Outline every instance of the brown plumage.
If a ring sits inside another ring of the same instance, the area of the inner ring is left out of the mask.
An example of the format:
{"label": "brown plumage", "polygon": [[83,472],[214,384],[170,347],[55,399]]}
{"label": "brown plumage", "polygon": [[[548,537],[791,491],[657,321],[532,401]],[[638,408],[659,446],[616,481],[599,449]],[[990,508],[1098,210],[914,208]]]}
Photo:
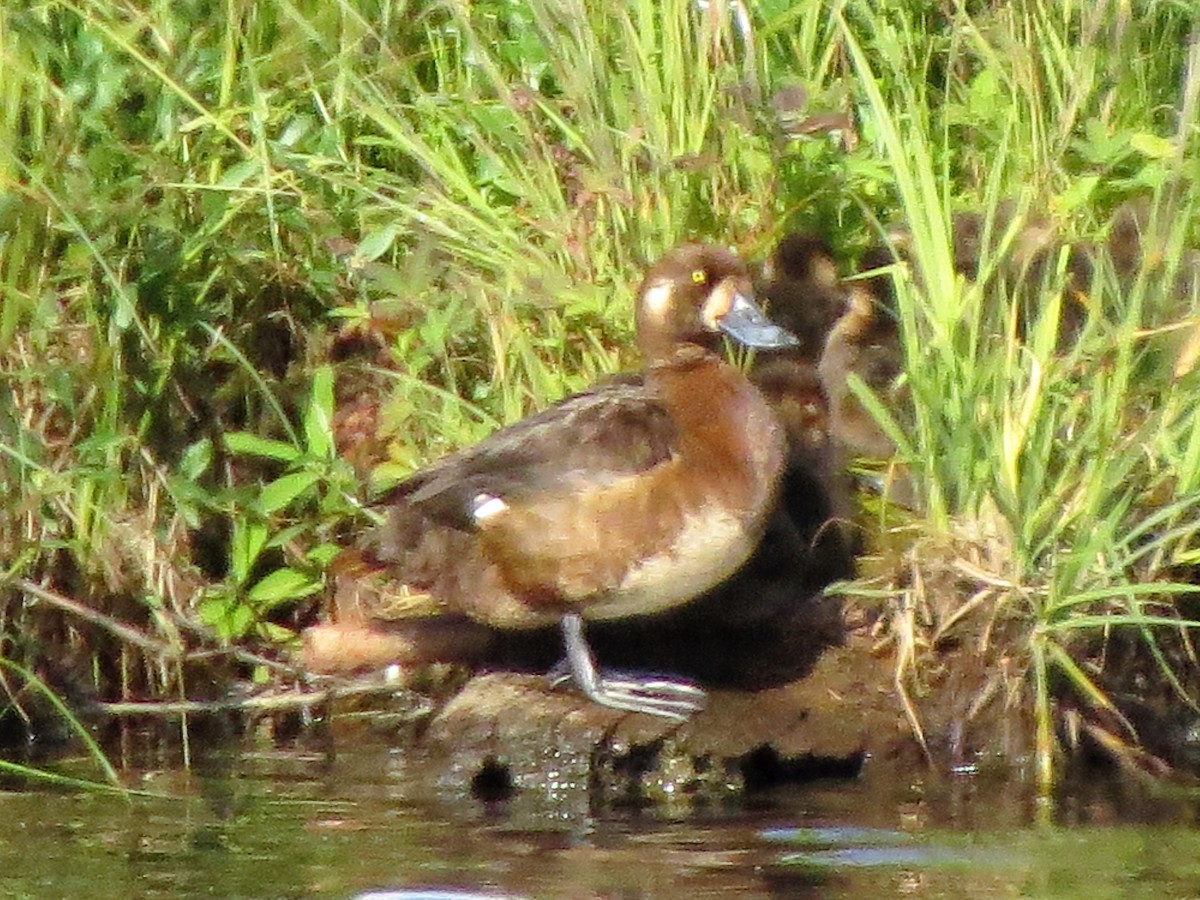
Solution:
{"label": "brown plumage", "polygon": [[596,672],[582,634],[583,619],[618,619],[663,611],[685,603],[733,573],[752,554],[772,509],[786,450],[776,418],[755,388],[720,355],[721,334],[758,347],[789,346],[796,341],[766,320],[751,302],[748,271],[740,259],[719,247],[692,244],[672,250],[649,271],[638,293],[638,342],[645,368],[643,377],[613,379],[524,420],[415,474],[385,497],[389,519],[377,537],[374,555],[396,580],[435,599],[439,607],[499,629],[526,629],[561,622],[573,679],[592,698],[607,705],[681,718],[694,709],[701,694],[688,685],[605,678]]}
{"label": "brown plumage", "polygon": [[788,438],[789,456],[795,463],[815,469],[825,469],[829,437],[829,410],[815,363],[810,360],[786,357],[761,361],[751,371],[751,379],[774,409]]}
{"label": "brown plumage", "polygon": [[794,232],[781,239],[766,267],[766,282],[757,290],[771,319],[797,337],[799,344],[782,354],[772,354],[771,359],[781,355],[791,359],[815,361],[821,352],[827,335],[844,310],[844,290],[839,278],[832,251],[823,238],[804,232]]}
{"label": "brown plumage", "polygon": [[1172,232],[1186,216],[1183,197],[1174,189],[1157,200],[1144,196],[1128,200],[1115,210],[1105,245],[1116,275],[1126,290],[1132,290],[1139,277],[1144,280],[1147,302],[1144,310],[1146,325],[1163,330],[1160,337],[1150,338],[1150,346],[1170,360],[1174,378],[1181,378],[1194,370],[1200,357],[1200,323],[1195,314],[1200,296],[1200,251],[1192,247],[1184,247],[1177,260],[1170,260]]}
{"label": "brown plumage", "polygon": [[790,468],[800,467],[822,473],[830,472],[829,412],[816,366],[830,332],[844,311],[847,293],[838,276],[831,249],[823,239],[804,231],[786,235],[777,246],[766,268],[768,279],[760,290],[771,318],[798,338],[795,346],[757,358],[750,377],[771,404],[782,423],[788,439]]}
{"label": "brown plumage", "polygon": [[[755,558],[742,575],[743,579],[758,578],[760,596],[787,593],[800,578],[807,588],[817,590],[835,580],[854,576],[853,548],[856,544],[851,482],[844,465],[844,453],[831,432],[830,409],[816,365],[829,334],[845,310],[847,289],[838,277],[832,251],[824,239],[803,231],[786,235],[775,248],[767,267],[768,282],[760,289],[773,319],[798,337],[797,346],[757,357],[749,376],[776,412],[787,436],[788,454],[777,516]],[[792,571],[789,579],[780,579],[772,567],[785,564]]]}
{"label": "brown plumage", "polygon": [[[952,246],[956,271],[974,282],[983,274],[988,275],[987,290],[997,303],[1019,303],[1017,322],[1020,336],[1027,334],[1031,323],[1043,312],[1045,288],[1057,282],[1062,291],[1059,312],[1060,346],[1076,340],[1087,318],[1095,263],[1095,248],[1085,242],[1066,243],[1052,223],[1042,215],[1030,214],[1019,222],[1001,257],[993,261],[1019,214],[1017,206],[1011,199],[999,203],[990,218],[984,213],[973,211],[957,212],[952,219]],[[984,272],[985,261],[991,263]],[[1064,272],[1059,279],[1060,264]]]}
{"label": "brown plumage", "polygon": [[[895,446],[851,391],[848,376],[855,374],[885,403],[894,398],[893,387],[902,369],[902,359],[892,280],[886,273],[847,282],[847,308],[829,334],[818,365],[818,370],[830,410],[830,428],[835,440],[850,452],[873,457],[886,457],[894,454]],[[876,248],[864,255],[861,266],[865,272],[890,265],[893,261],[889,250]]]}

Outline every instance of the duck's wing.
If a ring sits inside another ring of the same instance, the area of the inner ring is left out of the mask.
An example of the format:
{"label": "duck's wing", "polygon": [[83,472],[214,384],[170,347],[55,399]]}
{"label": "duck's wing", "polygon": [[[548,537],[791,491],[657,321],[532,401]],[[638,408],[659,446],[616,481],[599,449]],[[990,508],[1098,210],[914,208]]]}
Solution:
{"label": "duck's wing", "polygon": [[638,376],[619,376],[572,396],[551,407],[496,432],[478,444],[437,461],[394,488],[385,501],[407,503],[436,520],[456,528],[473,528],[475,511],[482,498],[497,498],[508,504],[534,500],[540,493],[558,494],[611,483],[614,479],[649,470],[669,460],[676,450],[677,428],[667,409]]}

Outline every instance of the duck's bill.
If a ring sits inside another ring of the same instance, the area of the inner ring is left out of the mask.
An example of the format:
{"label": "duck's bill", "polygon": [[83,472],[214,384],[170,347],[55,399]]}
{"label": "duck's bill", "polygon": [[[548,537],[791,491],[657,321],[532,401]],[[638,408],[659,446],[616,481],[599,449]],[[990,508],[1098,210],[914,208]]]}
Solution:
{"label": "duck's bill", "polygon": [[799,341],[794,335],[770,321],[762,310],[750,299],[739,293],[735,295],[729,309],[720,319],[718,324],[722,332],[745,346],[764,349],[771,348],[784,348],[798,345]]}

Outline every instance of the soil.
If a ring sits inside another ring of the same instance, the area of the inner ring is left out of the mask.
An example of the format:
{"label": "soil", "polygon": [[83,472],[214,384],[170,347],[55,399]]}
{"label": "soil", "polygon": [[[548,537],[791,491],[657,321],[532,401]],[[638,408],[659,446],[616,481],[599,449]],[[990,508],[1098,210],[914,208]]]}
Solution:
{"label": "soil", "polygon": [[486,798],[518,789],[547,788],[551,779],[590,786],[594,799],[609,803],[652,803],[674,793],[710,800],[824,774],[854,775],[868,757],[878,754],[916,753],[911,734],[889,686],[888,662],[871,652],[871,640],[863,636],[826,651],[809,674],[790,683],[757,691],[711,690],[704,709],[682,724],[652,716],[619,712],[591,703],[569,689],[550,689],[544,676],[506,672],[477,675],[434,717],[422,741],[431,759],[439,760],[444,777],[469,780],[476,793]]}
{"label": "soil", "polygon": [[[1022,762],[1027,750],[1018,738],[1030,732],[996,696],[986,703],[990,661],[958,647],[944,653],[927,692],[910,700],[923,728],[923,747],[897,690],[893,646],[876,638],[871,617],[857,605],[819,594],[793,606],[791,613],[749,631],[712,633],[695,625],[704,603],[688,613],[594,629],[588,633],[599,660],[621,667],[634,661],[697,678],[709,690],[705,708],[684,723],[600,707],[567,686],[553,687],[543,672],[560,652],[557,633],[495,636],[486,661],[413,737],[438,781],[486,800],[502,800],[522,791],[580,793],[592,804],[658,804],[682,795],[694,802],[715,802],[781,784],[828,776],[852,776],[872,760],[926,771]],[[479,651],[477,633],[463,645]]]}

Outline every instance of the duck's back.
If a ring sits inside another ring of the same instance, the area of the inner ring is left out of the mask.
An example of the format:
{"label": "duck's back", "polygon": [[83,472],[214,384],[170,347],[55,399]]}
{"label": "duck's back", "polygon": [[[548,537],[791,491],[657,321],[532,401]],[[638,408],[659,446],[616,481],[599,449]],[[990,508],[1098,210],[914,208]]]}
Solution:
{"label": "duck's back", "polygon": [[[394,488],[388,497],[389,519],[378,535],[378,557],[412,588],[430,592],[443,604],[500,628],[545,625],[573,608],[589,617],[608,618],[649,613],[686,600],[728,575],[753,550],[782,466],[782,438],[759,394],[725,362],[706,357],[693,365],[713,373],[711,386],[690,363],[682,373],[616,377],[494,434],[477,445],[446,457]],[[729,394],[730,411],[716,409],[710,421],[698,422],[697,409],[719,401],[717,386]],[[698,396],[681,401],[681,384],[696,383]]]}
{"label": "duck's back", "polygon": [[437,461],[393,488],[383,502],[412,506],[442,526],[470,531],[476,530],[475,505],[480,494],[518,503],[541,495],[568,492],[647,471],[669,459],[676,447],[677,431],[669,411],[640,376],[617,376],[569,397],[543,411],[497,431],[479,443]]}
{"label": "duck's back", "polygon": [[461,609],[501,627],[541,624],[541,616],[531,616],[526,599],[516,597],[490,557],[481,539],[477,510],[481,498],[503,498],[506,504],[520,504],[548,496],[560,498],[648,471],[670,459],[676,448],[677,430],[667,409],[640,376],[616,376],[499,431],[480,442],[437,461],[392,489],[384,499],[388,519],[374,533],[374,554],[391,568],[397,581],[432,595],[438,608]]}

